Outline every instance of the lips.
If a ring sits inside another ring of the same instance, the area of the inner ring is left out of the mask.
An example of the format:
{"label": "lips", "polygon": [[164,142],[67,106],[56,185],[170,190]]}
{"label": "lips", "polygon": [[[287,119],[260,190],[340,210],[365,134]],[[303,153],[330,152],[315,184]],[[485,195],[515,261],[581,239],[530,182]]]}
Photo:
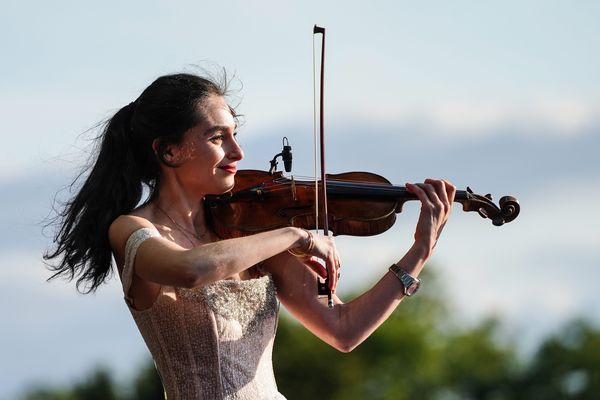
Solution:
{"label": "lips", "polygon": [[237,168],[236,165],[226,165],[224,166],[218,167],[218,168],[228,172],[232,174],[234,174],[237,172]]}

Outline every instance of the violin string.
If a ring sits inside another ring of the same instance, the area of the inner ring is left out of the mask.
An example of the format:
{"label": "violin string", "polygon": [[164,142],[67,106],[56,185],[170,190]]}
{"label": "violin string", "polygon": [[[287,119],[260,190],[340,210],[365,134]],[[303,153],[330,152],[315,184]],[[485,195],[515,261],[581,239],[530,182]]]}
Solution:
{"label": "violin string", "polygon": [[[328,188],[341,189],[339,188],[351,190],[354,189],[363,190],[367,190],[371,189],[379,192],[379,194],[385,194],[398,195],[399,193],[406,192],[405,186],[395,185],[391,183],[357,181],[349,179],[328,179]],[[272,183],[265,184],[265,189],[271,191],[282,189],[287,190],[290,186],[290,180],[282,177],[273,180]],[[312,185],[311,181],[312,177],[300,176],[296,176],[295,183],[298,186]],[[456,195],[458,199],[467,197],[467,192],[463,190],[457,190]],[[304,177],[305,181],[300,180]]]}
{"label": "violin string", "polygon": [[[332,184],[327,186],[339,187],[360,188],[372,188],[381,190],[394,192],[400,189],[405,189],[403,186],[395,185],[391,183],[358,181],[349,179],[329,178],[328,182]],[[267,187],[271,188],[277,185],[289,185],[289,179],[281,177],[283,178],[277,178],[273,180],[274,184]],[[298,175],[295,180],[296,184],[304,184],[301,179],[312,180],[313,177]]]}
{"label": "violin string", "polygon": [[[358,195],[363,195],[388,196],[395,197],[399,196],[405,192],[400,189],[389,188],[383,187],[373,187],[347,186],[339,187],[328,184],[329,190],[333,195],[340,194],[344,194],[344,193],[349,195],[353,194]],[[277,185],[268,189],[268,192],[273,193],[287,192],[291,189],[289,185]],[[341,193],[336,193],[336,189],[345,191]]]}
{"label": "violin string", "polygon": [[[399,187],[391,183],[375,182],[362,181],[358,181],[350,179],[330,178],[329,177],[328,182],[343,182],[360,184],[371,185],[379,185],[383,187],[388,186],[394,186]],[[313,177],[304,176],[300,175],[294,175],[296,183],[301,183],[300,179],[312,180]],[[275,182],[288,183],[290,179],[284,178],[277,178],[272,181]]]}
{"label": "violin string", "polygon": [[[403,187],[385,183],[373,182],[366,182],[349,180],[331,179],[328,182],[328,187],[336,188],[357,189],[373,189],[385,192],[396,193],[399,191],[407,190]],[[274,180],[274,184],[268,186],[268,189],[273,189],[280,186],[289,186],[289,181],[283,178]],[[296,185],[300,185],[304,182],[296,180]]]}
{"label": "violin string", "polygon": [[[396,186],[389,184],[380,183],[374,182],[366,182],[347,180],[328,180],[328,187],[352,188],[371,189],[369,188],[385,191],[395,192],[399,190],[405,189],[404,187]],[[272,189],[281,186],[288,186],[290,185],[289,181],[273,181],[276,183],[267,186],[268,189]],[[296,180],[296,185],[302,185],[304,182]]]}
{"label": "violin string", "polygon": [[[330,179],[328,182],[328,188],[342,188],[351,190],[354,189],[372,189],[377,191],[381,194],[386,194],[397,195],[402,192],[406,192],[406,188],[402,186],[375,182],[365,182],[349,180],[338,180]],[[271,192],[280,190],[288,190],[290,186],[290,181],[285,178],[278,178],[273,181],[275,183],[267,185],[266,189]],[[456,195],[456,199],[466,198],[468,193],[464,190],[457,190]],[[295,180],[297,186],[308,185],[312,185],[312,182]]]}

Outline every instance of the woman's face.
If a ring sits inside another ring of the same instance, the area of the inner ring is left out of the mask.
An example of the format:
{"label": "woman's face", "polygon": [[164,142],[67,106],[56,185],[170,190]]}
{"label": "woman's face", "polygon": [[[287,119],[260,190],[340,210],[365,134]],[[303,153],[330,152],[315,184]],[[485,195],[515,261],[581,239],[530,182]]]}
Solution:
{"label": "woman's face", "polygon": [[237,162],[243,158],[244,154],[235,137],[237,125],[226,102],[223,97],[214,95],[205,99],[202,103],[200,110],[204,118],[198,125],[186,132],[181,143],[174,148],[176,155],[176,162],[179,166],[176,170],[177,177],[181,184],[199,195],[212,194],[221,194],[233,188],[234,184],[234,177],[237,170]]}

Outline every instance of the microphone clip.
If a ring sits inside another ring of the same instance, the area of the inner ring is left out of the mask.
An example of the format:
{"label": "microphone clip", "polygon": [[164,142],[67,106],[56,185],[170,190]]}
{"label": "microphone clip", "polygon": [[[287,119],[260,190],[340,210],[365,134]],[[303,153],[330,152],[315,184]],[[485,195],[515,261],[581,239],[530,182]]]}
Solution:
{"label": "microphone clip", "polygon": [[282,144],[283,142],[283,148],[281,153],[276,154],[270,162],[269,174],[273,175],[277,170],[277,164],[278,166],[277,158],[281,156],[284,163],[284,168],[287,173],[291,172],[292,168],[292,149],[287,138],[288,137],[283,137]]}

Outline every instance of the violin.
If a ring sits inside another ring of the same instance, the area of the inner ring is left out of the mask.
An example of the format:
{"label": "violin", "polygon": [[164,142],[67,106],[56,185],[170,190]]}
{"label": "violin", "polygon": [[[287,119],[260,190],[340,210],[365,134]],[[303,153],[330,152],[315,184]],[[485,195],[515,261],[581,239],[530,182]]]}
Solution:
{"label": "violin", "polygon": [[[314,194],[322,191],[322,183],[308,180],[298,180],[284,177],[282,172],[271,173],[258,170],[240,170],[236,175],[234,189],[224,195],[207,197],[204,202],[208,218],[215,233],[222,238],[231,238],[240,237],[289,226],[307,229],[323,229],[327,224],[333,235],[369,236],[381,234],[392,227],[405,202],[418,199],[403,186],[394,186],[385,177],[369,172],[349,172],[338,174],[327,174],[326,185],[328,213],[324,212],[324,202],[316,203]],[[499,226],[512,221],[519,215],[520,207],[518,200],[511,196],[505,196],[500,199],[498,205],[494,204],[490,194],[483,195],[475,194],[468,186],[466,190],[456,190],[455,202],[461,203],[464,212],[477,212],[481,217],[491,220],[493,225]]]}
{"label": "violin", "polygon": [[[271,170],[267,172],[258,170],[242,170],[237,173],[233,190],[223,195],[205,197],[205,211],[208,222],[218,236],[222,238],[234,238],[289,226],[307,229],[322,229],[324,235],[329,235],[330,228],[333,235],[367,236],[380,234],[392,227],[405,202],[418,199],[404,187],[392,185],[387,179],[371,172],[350,172],[339,174],[325,174],[324,99],[325,28],[314,25],[313,35],[322,34],[321,52],[319,126],[320,138],[321,180],[307,181],[285,178],[281,172],[275,172],[277,157],[282,155],[287,173],[291,171],[291,148],[284,137],[284,148],[271,162]],[[502,197],[497,206],[493,203],[491,195],[480,196],[467,187],[456,192],[455,201],[461,203],[464,211],[476,211],[481,217],[492,220],[493,225],[499,226],[512,221],[520,214],[519,200],[511,196]],[[317,288],[319,296],[327,296],[329,308],[334,307],[328,277],[322,282],[318,277]]]}
{"label": "violin", "polygon": [[[234,190],[218,196],[206,196],[204,205],[208,223],[216,234],[222,238],[240,237],[289,226],[307,229],[322,229],[325,235],[331,230],[333,235],[370,236],[380,234],[391,228],[406,201],[418,199],[403,186],[395,186],[382,176],[368,172],[350,172],[338,174],[327,174],[324,186],[322,181],[304,181],[284,177],[280,171],[275,173],[258,170],[241,170],[236,174]],[[499,226],[512,221],[519,215],[520,205],[515,197],[505,196],[500,199],[498,206],[494,204],[490,193],[483,196],[475,194],[468,186],[466,190],[457,190],[454,201],[462,204],[463,212],[475,211],[483,218],[491,220],[493,225]],[[334,308],[328,277],[323,281],[317,278],[318,296],[327,296],[329,308]],[[327,201],[319,201],[319,193],[328,193]]]}

